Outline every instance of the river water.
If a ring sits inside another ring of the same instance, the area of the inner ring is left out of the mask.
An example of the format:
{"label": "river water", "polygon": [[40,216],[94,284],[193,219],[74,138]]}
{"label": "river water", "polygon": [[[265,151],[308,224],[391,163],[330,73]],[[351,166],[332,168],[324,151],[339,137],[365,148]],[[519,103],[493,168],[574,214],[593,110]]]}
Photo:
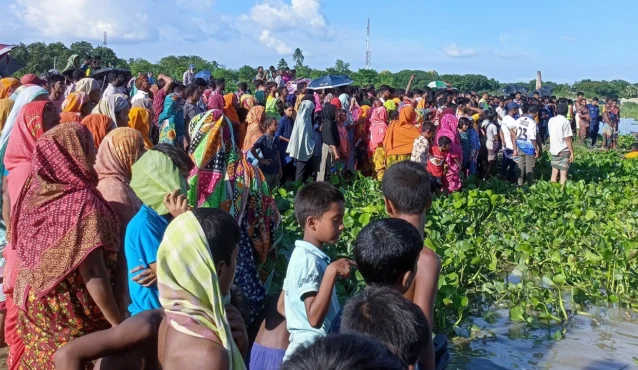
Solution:
{"label": "river water", "polygon": [[[635,120],[631,118],[621,118],[619,126],[619,132],[622,134],[628,134],[631,132],[638,132],[638,122]],[[600,133],[601,135],[602,133],[602,128],[601,126]]]}

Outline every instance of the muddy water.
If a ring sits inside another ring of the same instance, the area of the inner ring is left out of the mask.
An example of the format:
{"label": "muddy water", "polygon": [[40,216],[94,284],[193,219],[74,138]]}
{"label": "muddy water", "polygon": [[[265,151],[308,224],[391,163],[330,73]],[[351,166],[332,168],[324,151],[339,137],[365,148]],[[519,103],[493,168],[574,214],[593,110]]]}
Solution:
{"label": "muddy water", "polygon": [[507,310],[499,310],[497,321],[491,324],[480,318],[474,318],[474,324],[482,329],[483,338],[468,340],[463,339],[455,340],[451,347],[452,358],[448,369],[497,369],[578,369],[595,370],[638,369],[638,315],[615,309],[596,308],[591,310],[586,314],[573,315],[568,323],[565,340],[553,340],[551,336],[558,328],[546,329],[530,329],[524,324],[514,323],[509,320]]}

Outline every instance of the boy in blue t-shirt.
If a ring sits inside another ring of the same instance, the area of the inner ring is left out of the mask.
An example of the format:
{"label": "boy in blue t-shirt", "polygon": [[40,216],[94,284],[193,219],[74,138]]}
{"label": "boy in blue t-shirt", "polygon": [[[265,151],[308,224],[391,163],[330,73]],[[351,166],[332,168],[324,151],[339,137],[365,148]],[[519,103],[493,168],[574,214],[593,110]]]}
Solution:
{"label": "boy in blue t-shirt", "polygon": [[295,215],[304,230],[303,240],[297,241],[289,262],[283,288],[285,313],[288,330],[290,334],[290,343],[284,357],[289,358],[297,348],[326,335],[333,320],[340,308],[334,287],[337,278],[350,276],[351,262],[346,259],[341,259],[332,263],[323,250],[324,244],[336,244],[344,228],[343,221],[345,209],[345,198],[339,190],[325,182],[316,182],[306,186],[299,191],[295,199]]}
{"label": "boy in blue t-shirt", "polygon": [[[129,276],[129,293],[131,300],[128,309],[132,316],[144,311],[161,308],[159,300],[159,292],[156,282],[156,260],[159,247],[170,221],[175,217],[188,211],[188,202],[183,189],[178,189],[168,194],[163,194],[164,190],[174,184],[185,184],[187,176],[195,165],[184,151],[168,144],[159,144],[143,155],[132,168],[132,176],[131,187],[144,203],[141,208],[128,224],[124,240],[124,248]],[[160,172],[159,168],[166,168],[157,164],[163,161],[169,161],[175,166],[175,170],[168,174]],[[159,201],[163,196],[163,202]]]}
{"label": "boy in blue t-shirt", "polygon": [[591,104],[587,105],[589,111],[590,119],[590,123],[588,135],[592,143],[592,147],[594,147],[596,143],[598,137],[599,129],[599,124],[600,112],[598,104],[600,103],[597,97],[594,97]]}

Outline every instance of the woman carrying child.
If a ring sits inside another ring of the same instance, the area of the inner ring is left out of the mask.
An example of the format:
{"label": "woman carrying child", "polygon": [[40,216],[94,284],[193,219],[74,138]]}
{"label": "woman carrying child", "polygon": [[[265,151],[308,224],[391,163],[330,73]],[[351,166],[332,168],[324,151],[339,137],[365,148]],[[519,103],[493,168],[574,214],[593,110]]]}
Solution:
{"label": "woman carrying child", "polygon": [[387,169],[393,164],[402,161],[410,159],[412,153],[414,141],[422,134],[416,126],[416,120],[417,116],[412,105],[404,105],[399,114],[399,120],[391,125],[388,130],[384,140],[384,149],[386,153],[385,164]]}
{"label": "woman carrying child", "polygon": [[458,131],[458,121],[454,114],[448,114],[441,116],[440,124],[435,139],[438,143],[439,138],[443,136],[448,137],[451,141],[449,153],[446,158],[446,162],[448,167],[445,175],[447,183],[444,183],[443,190],[450,193],[460,190],[461,186],[460,174],[463,157],[463,152],[461,144],[461,140]]}

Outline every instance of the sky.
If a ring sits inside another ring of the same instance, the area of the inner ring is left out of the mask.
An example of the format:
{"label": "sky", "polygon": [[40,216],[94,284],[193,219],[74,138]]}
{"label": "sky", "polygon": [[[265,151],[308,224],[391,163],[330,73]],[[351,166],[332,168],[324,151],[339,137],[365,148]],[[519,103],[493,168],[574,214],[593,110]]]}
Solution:
{"label": "sky", "polygon": [[291,64],[294,48],[301,48],[305,57],[304,64],[317,69],[333,66],[337,58],[349,63],[355,71],[365,65],[367,18],[371,20],[370,44],[372,69],[396,72],[404,69],[435,70],[440,73],[482,74],[504,82],[531,81],[540,69],[544,80],[567,84],[583,79],[604,80],[622,79],[638,83],[638,55],[633,28],[638,12],[638,0],[620,0],[612,2],[558,0],[512,1],[505,4],[476,1],[434,1],[392,2],[376,0],[56,0],[0,0],[0,14],[8,14],[0,24],[0,43],[61,42],[67,43],[84,40],[101,45],[104,31],[108,33],[108,45],[122,58],[142,58],[154,62],[167,55],[197,55],[232,68],[238,68],[244,65],[274,65],[283,57]]}

